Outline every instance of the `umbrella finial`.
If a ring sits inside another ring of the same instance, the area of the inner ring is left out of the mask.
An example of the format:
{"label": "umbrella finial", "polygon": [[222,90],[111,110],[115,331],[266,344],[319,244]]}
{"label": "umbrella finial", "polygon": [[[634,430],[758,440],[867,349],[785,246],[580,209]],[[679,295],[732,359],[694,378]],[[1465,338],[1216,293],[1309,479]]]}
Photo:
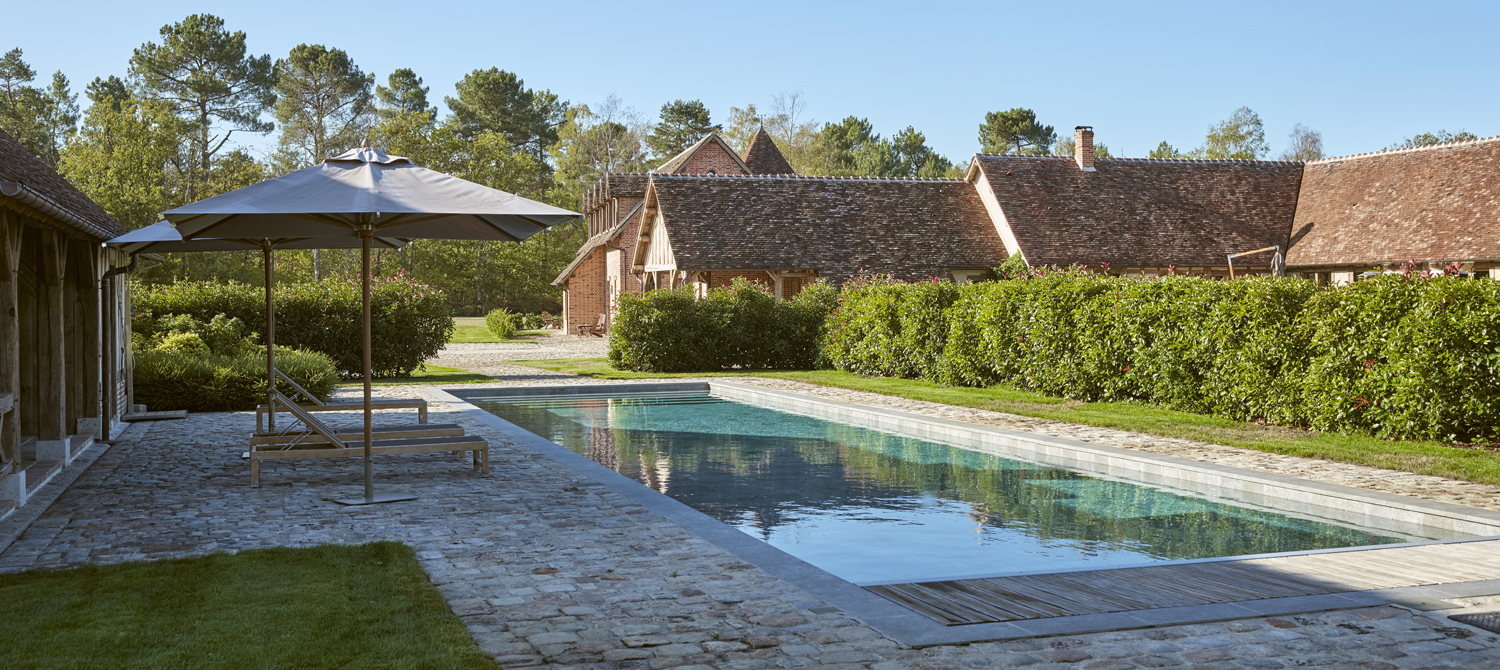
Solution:
{"label": "umbrella finial", "polygon": [[368,138],[362,138],[360,148],[370,148],[370,146]]}

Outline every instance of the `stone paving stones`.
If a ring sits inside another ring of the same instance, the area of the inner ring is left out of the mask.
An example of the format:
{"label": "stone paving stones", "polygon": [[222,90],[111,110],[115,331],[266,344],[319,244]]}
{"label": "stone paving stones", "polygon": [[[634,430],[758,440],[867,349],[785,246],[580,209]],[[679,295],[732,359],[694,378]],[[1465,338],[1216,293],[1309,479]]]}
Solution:
{"label": "stone paving stones", "polygon": [[[281,461],[267,466],[265,487],[250,488],[242,443],[254,420],[249,413],[196,414],[181,422],[136,424],[14,543],[0,553],[0,572],[171,557],[262,547],[395,540],[412,545],[434,583],[481,647],[507,668],[541,666],[591,668],[960,668],[997,667],[1118,669],[1148,667],[1198,669],[1310,667],[1388,669],[1500,667],[1500,636],[1450,621],[1443,616],[1387,607],[1116,632],[913,649],[903,647],[843,613],[566,468],[435,402],[432,421],[458,423],[492,442],[492,474],[477,476],[457,454],[433,454],[382,458],[376,468],[379,490],[419,495],[415,502],[369,507],[339,507],[321,498],[359,491],[361,472],[358,460]],[[382,395],[423,394],[418,387],[385,387]],[[339,414],[339,423],[358,424],[358,414]]]}

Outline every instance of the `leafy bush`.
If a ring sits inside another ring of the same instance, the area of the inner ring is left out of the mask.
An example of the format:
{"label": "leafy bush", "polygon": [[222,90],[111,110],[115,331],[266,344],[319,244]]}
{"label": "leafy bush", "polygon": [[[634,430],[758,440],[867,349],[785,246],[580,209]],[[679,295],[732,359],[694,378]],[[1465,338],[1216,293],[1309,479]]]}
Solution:
{"label": "leafy bush", "polygon": [[541,329],[545,326],[546,320],[541,314],[517,314],[516,316],[518,329],[523,330],[536,330]]}
{"label": "leafy bush", "polygon": [[1064,271],[1028,273],[1020,279],[970,284],[903,284],[879,277],[847,284],[822,335],[823,364],[859,374],[908,377],[966,386],[1005,384],[1053,395],[1090,401],[1145,401],[1184,411],[1318,429],[1368,432],[1385,437],[1437,439],[1496,439],[1500,432],[1500,283],[1447,277],[1387,275],[1340,288],[1321,288],[1299,279],[1261,277],[1229,282],[1183,277],[1123,278]]}
{"label": "leafy bush", "polygon": [[209,346],[205,344],[199,335],[191,332],[169,334],[160,340],[153,350],[185,355],[204,356],[210,355],[212,352]]}
{"label": "leafy bush", "polygon": [[[375,376],[407,376],[443,347],[454,328],[447,303],[441,293],[402,276],[375,278],[372,289],[372,366]],[[352,376],[361,373],[362,315],[359,282],[324,281],[319,283],[277,285],[275,340],[279,351],[284,347],[321,352],[329,356],[342,373]],[[175,315],[185,315],[209,324],[217,314],[241,321],[247,330],[265,333],[264,288],[244,284],[205,281],[134,287],[135,309],[142,314],[133,323],[156,322]]]}
{"label": "leafy bush", "polygon": [[144,348],[160,348],[169,346],[169,342],[182,343],[189,342],[188,335],[206,348],[205,354],[232,355],[253,347],[258,334],[250,331],[238,318],[229,318],[222,314],[215,315],[209,322],[205,323],[187,314],[168,315],[156,321],[148,314],[133,318],[133,332],[146,338]]}
{"label": "leafy bush", "polygon": [[709,371],[735,368],[748,369],[804,369],[813,367],[818,357],[818,337],[822,323],[833,303],[835,290],[824,280],[808,286],[790,301],[778,301],[758,284],[737,278],[731,287],[711,290],[706,298],[696,298],[687,289],[650,291],[644,295],[622,294],[620,307],[610,327],[610,364],[619,369],[660,372]]}
{"label": "leafy bush", "polygon": [[498,308],[489,312],[486,317],[486,324],[489,331],[500,339],[510,339],[514,336],[517,325],[517,318],[524,315],[515,314],[504,308]]}
{"label": "leafy bush", "polygon": [[[201,412],[250,410],[265,401],[266,364],[263,352],[251,350],[232,355],[207,354],[205,345],[203,353],[159,349],[137,352],[135,356],[134,385],[136,400],[154,410],[185,410]],[[326,399],[340,378],[333,359],[321,353],[277,348],[277,368],[320,399]],[[278,388],[289,395],[294,391],[290,385],[278,379]],[[181,338],[198,337],[191,334],[180,334],[169,337]]]}

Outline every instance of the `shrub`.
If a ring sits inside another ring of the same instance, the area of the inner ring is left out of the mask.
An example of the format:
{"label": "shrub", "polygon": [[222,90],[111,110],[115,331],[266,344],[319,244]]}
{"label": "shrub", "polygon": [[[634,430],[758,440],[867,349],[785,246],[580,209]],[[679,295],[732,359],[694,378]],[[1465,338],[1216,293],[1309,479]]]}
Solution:
{"label": "shrub", "polygon": [[706,298],[695,298],[687,289],[650,291],[644,295],[622,294],[620,307],[610,327],[610,364],[619,369],[659,372],[709,371],[728,369],[806,369],[814,366],[818,356],[818,335],[833,301],[834,290],[825,282],[817,282],[803,289],[792,301],[778,301],[758,284],[737,278],[731,287],[711,290]]}
{"label": "shrub", "polygon": [[[401,276],[375,278],[372,288],[372,368],[376,377],[406,376],[439,351],[451,335],[453,324],[446,301],[440,292]],[[327,281],[276,286],[276,342],[279,352],[282,347],[316,351],[328,355],[342,373],[352,376],[361,372],[362,326],[360,285],[356,282]],[[133,323],[184,315],[209,324],[216,314],[240,320],[247,330],[265,333],[264,289],[245,284],[206,281],[135,287],[133,297],[136,311],[142,313]]]}
{"label": "shrub", "polygon": [[524,315],[514,314],[504,308],[498,308],[489,312],[486,317],[486,324],[489,331],[500,339],[510,339],[514,336],[517,325],[517,318]]}
{"label": "shrub", "polygon": [[516,314],[517,325],[520,330],[535,330],[542,329],[545,324],[545,317],[539,314]]}
{"label": "shrub", "polygon": [[[134,387],[136,400],[154,410],[183,410],[202,412],[251,410],[265,401],[265,360],[263,352],[251,350],[232,355],[221,355],[157,349],[137,352],[135,356]],[[277,368],[320,399],[326,399],[340,377],[332,359],[321,353],[277,348]],[[278,379],[278,388],[290,395],[294,389]],[[173,336],[181,338],[197,336],[188,334]]]}
{"label": "shrub", "polygon": [[133,332],[143,336],[146,343],[144,348],[167,346],[168,340],[185,341],[181,336],[191,335],[211,353],[222,355],[233,355],[253,347],[258,334],[250,331],[238,318],[229,318],[222,314],[215,315],[207,324],[187,314],[168,315],[159,320],[154,320],[147,314],[133,319]]}
{"label": "shrub", "polygon": [[1326,430],[1361,431],[1387,437],[1459,440],[1500,438],[1500,283],[1445,277],[1387,275],[1340,288],[1323,288],[1299,279],[1259,277],[1229,282],[1184,277],[1144,278],[1103,277],[1076,271],[1026,273],[1018,279],[968,285],[904,284],[880,278],[852,282],[840,293],[837,311],[828,320],[822,340],[824,364],[853,373],[928,379],[954,385],[987,386],[1001,383],[1052,395],[1091,401],[1147,401],[1177,410]]}
{"label": "shrub", "polygon": [[199,335],[193,332],[168,334],[152,350],[178,354],[200,356],[208,356],[213,352],[203,341]]}

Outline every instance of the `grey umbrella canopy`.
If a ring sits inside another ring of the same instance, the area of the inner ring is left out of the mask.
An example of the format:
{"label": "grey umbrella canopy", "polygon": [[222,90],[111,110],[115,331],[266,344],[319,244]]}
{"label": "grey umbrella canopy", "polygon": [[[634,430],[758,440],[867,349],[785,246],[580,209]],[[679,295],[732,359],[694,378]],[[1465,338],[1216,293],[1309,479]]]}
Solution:
{"label": "grey umbrella canopy", "polygon": [[333,247],[337,240],[360,239],[362,251],[365,504],[405,498],[379,498],[374,494],[372,454],[373,418],[371,409],[370,276],[370,250],[377,234],[385,238],[520,241],[550,226],[575,218],[579,214],[417,166],[411,160],[366,147],[351,150],[314,166],[163,213],[186,241],[202,238],[300,238],[328,240]]}
{"label": "grey umbrella canopy", "polygon": [[[274,407],[275,369],[275,317],[273,297],[274,291],[274,251],[278,249],[357,248],[362,244],[358,238],[282,238],[232,239],[201,238],[184,241],[178,231],[166,220],[135,230],[107,241],[106,245],[117,247],[131,254],[152,253],[179,253],[258,250],[262,251],[265,276],[266,340],[267,348],[267,408]],[[373,248],[399,249],[410,241],[384,237],[372,239]],[[275,431],[275,411],[270,411],[267,417],[270,430]]]}

